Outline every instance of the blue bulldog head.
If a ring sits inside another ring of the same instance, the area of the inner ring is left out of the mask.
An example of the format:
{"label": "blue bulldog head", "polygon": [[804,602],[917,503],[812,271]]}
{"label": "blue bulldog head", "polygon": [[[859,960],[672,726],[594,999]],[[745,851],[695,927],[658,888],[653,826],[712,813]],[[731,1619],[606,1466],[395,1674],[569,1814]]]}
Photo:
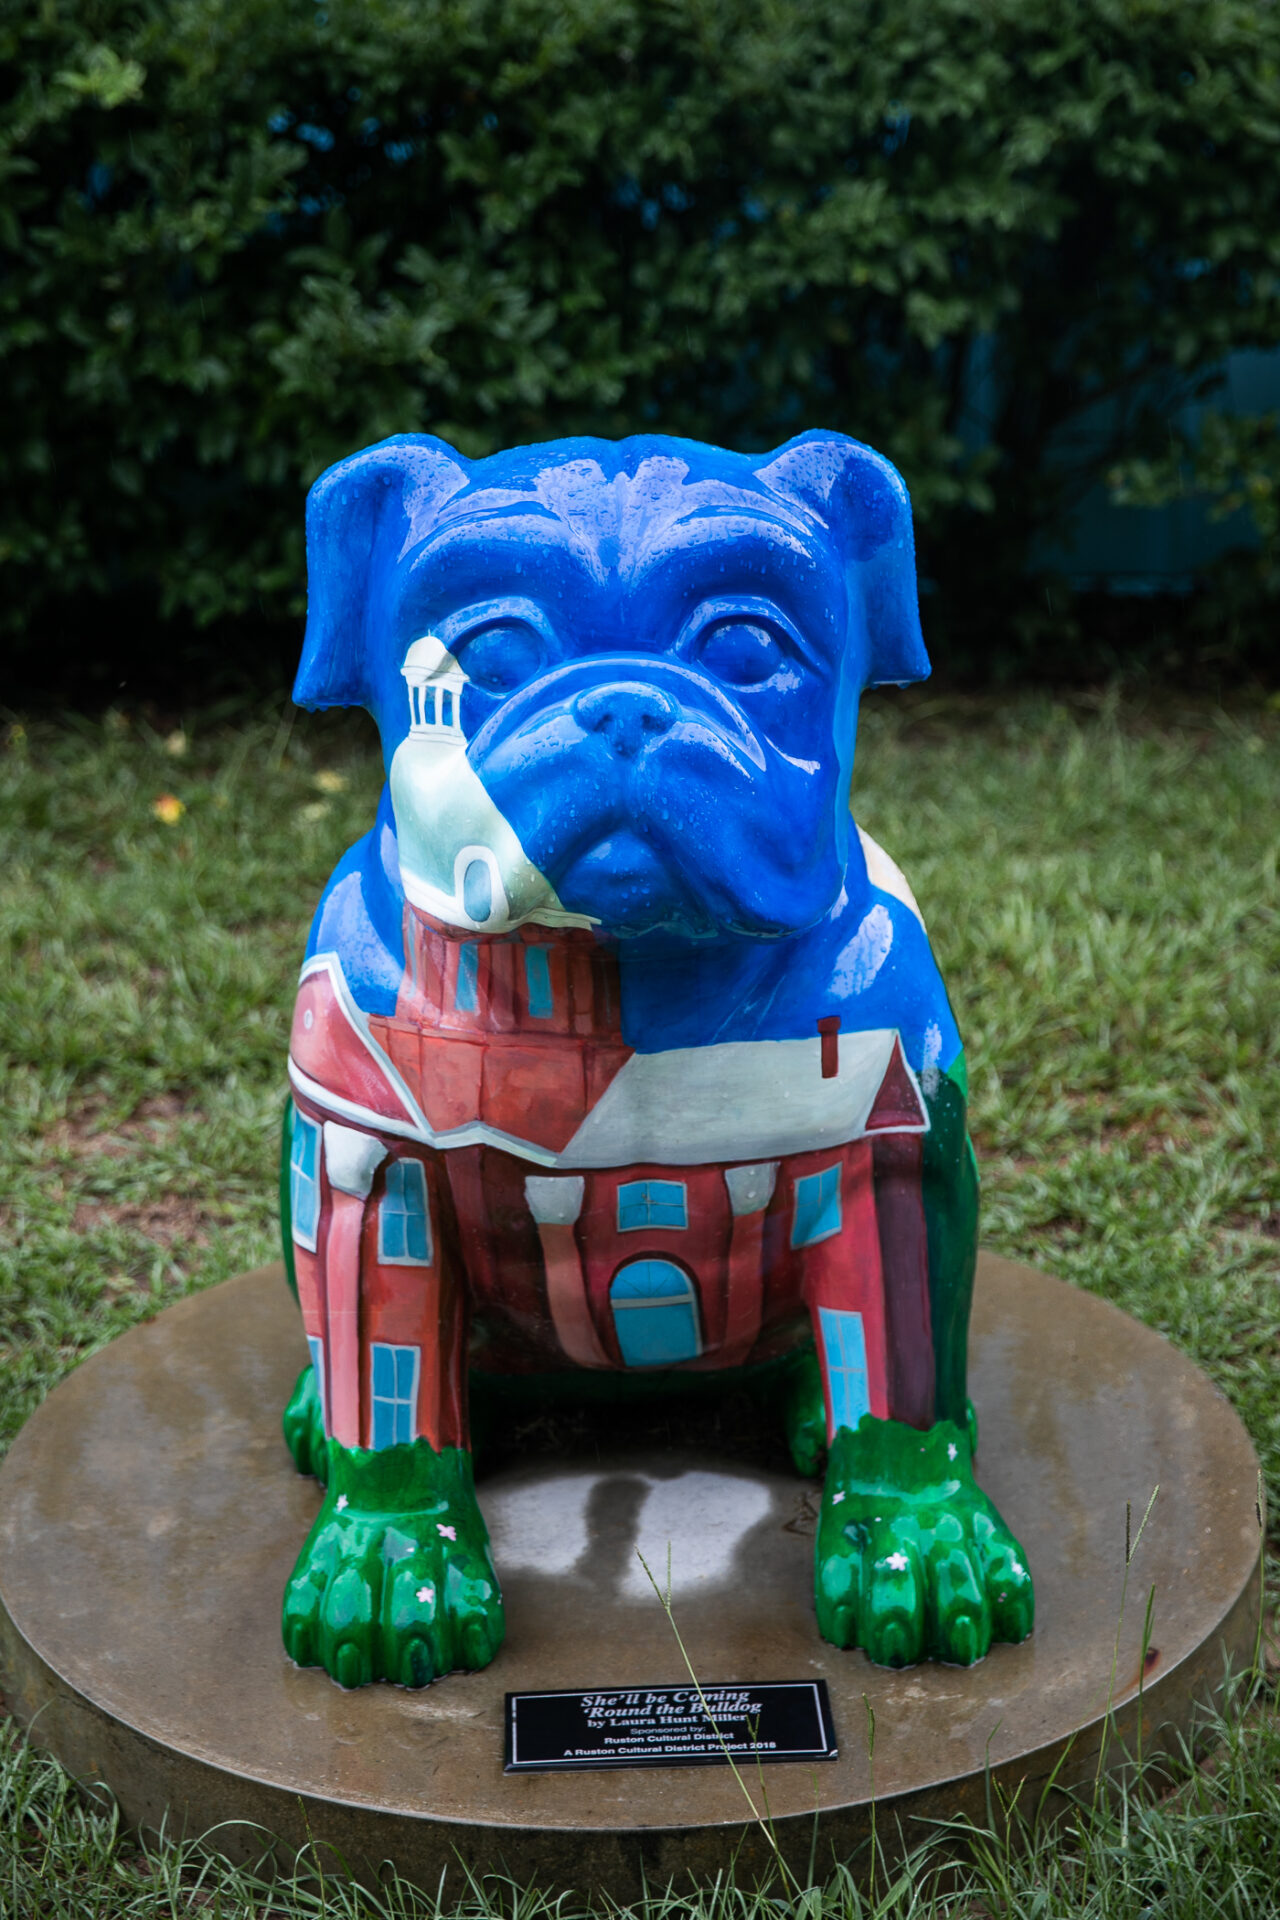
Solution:
{"label": "blue bulldog head", "polygon": [[407,897],[446,924],[495,933],[523,921],[598,926],[603,933],[782,936],[814,924],[839,898],[849,847],[848,795],[860,692],[869,685],[920,680],[930,671],[919,630],[909,498],[897,472],[875,453],[842,436],[814,431],[758,457],[661,436],[543,443],[470,462],[433,437],[397,436],[348,459],[323,474],[307,500],[309,618],[294,698],[303,706],[367,705],[383,736]]}

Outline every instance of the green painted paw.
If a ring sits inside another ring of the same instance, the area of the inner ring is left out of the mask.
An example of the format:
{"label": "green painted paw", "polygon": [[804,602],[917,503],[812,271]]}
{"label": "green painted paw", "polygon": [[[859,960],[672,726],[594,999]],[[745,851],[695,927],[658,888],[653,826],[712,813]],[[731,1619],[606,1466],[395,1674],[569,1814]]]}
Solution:
{"label": "green painted paw", "polygon": [[284,1437],[298,1472],[316,1478],[324,1485],[328,1472],[328,1451],[314,1366],[308,1363],[300,1374],[283,1414]]}
{"label": "green painted paw", "polygon": [[841,1647],[862,1647],[876,1664],[899,1668],[929,1657],[967,1666],[984,1657],[993,1641],[1019,1642],[1032,1631],[1035,1598],[1023,1551],[973,1477],[969,1431],[944,1420],[926,1432],[864,1415],[856,1433],[842,1427],[832,1443],[817,1540],[816,1592],[819,1627],[825,1639]]}
{"label": "green painted paw", "polygon": [[469,1455],[456,1448],[436,1454],[424,1440],[378,1451],[348,1450],[329,1442],[329,1477],[325,1501],[285,1591],[282,1632],[287,1653],[301,1666],[320,1665],[345,1688],[380,1679],[418,1688],[456,1669],[477,1670],[490,1663],[502,1642],[504,1630],[501,1594],[491,1560],[487,1532],[474,1495]]}

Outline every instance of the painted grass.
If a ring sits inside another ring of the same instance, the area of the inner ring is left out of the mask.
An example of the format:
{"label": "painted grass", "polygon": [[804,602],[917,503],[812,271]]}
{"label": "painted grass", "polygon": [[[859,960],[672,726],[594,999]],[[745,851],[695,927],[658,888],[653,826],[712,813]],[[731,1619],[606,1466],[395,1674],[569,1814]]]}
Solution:
{"label": "painted grass", "polygon": [[[903,864],[922,902],[968,1043],[987,1242],[1108,1296],[1165,1333],[1205,1366],[1240,1410],[1259,1448],[1280,1513],[1280,1024],[1279,1020],[1280,713],[1273,704],[1223,711],[1022,698],[978,706],[879,696],[865,713],[854,797],[859,819]],[[5,1090],[0,1145],[0,1445],[77,1359],[174,1296],[274,1256],[274,1154],[291,987],[309,912],[335,858],[368,821],[381,775],[371,735],[353,721],[192,719],[181,736],[118,713],[57,728],[11,726],[0,759],[0,1041]],[[1280,1734],[1269,1704],[1229,1723],[1213,1772],[1193,1771],[1178,1792],[1082,1812],[1075,1847],[981,1855],[964,1887],[933,1882],[928,1866],[871,1897],[859,1864],[805,1900],[813,1914],[934,1913],[1155,1916],[1280,1913]],[[57,1769],[11,1741],[0,1758],[0,1914],[304,1913],[311,1898],[298,1886],[264,1887],[193,1851],[139,1850],[69,1789]],[[720,1886],[663,1906],[663,1915],[748,1914],[797,1903]],[[490,1887],[459,1910],[539,1916],[549,1904]],[[400,1888],[376,1911],[412,1911],[417,1897]]]}

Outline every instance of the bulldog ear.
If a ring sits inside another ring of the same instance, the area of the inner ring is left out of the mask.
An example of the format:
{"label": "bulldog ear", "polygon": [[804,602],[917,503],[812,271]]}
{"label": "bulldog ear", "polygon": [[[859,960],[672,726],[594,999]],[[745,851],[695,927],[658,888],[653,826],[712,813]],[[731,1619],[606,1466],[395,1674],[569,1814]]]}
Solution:
{"label": "bulldog ear", "polygon": [[821,521],[859,577],[866,616],[869,649],[865,685],[902,684],[926,678],[931,670],[920,627],[910,499],[901,476],[889,462],[869,448],[843,435],[814,431],[798,437],[779,450],[759,472],[759,478],[773,490],[800,501]]}
{"label": "bulldog ear", "polygon": [[331,466],[312,486],[306,502],[308,609],[302,656],[293,691],[294,703],[309,708],[367,704],[372,690],[369,660],[371,610],[381,603],[379,564],[391,566],[404,548],[424,536],[441,504],[468,483],[464,460],[439,439],[423,435],[397,435]]}

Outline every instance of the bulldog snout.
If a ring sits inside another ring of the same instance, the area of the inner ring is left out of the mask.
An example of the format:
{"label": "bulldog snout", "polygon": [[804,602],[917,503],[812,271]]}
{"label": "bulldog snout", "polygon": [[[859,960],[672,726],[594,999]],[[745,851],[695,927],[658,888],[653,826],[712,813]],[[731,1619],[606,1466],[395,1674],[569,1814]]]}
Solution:
{"label": "bulldog snout", "polygon": [[634,757],[648,742],[669,730],[678,715],[675,703],[658,689],[638,682],[621,682],[592,688],[580,693],[573,702],[574,716],[584,731],[603,733],[616,753],[623,757]]}

